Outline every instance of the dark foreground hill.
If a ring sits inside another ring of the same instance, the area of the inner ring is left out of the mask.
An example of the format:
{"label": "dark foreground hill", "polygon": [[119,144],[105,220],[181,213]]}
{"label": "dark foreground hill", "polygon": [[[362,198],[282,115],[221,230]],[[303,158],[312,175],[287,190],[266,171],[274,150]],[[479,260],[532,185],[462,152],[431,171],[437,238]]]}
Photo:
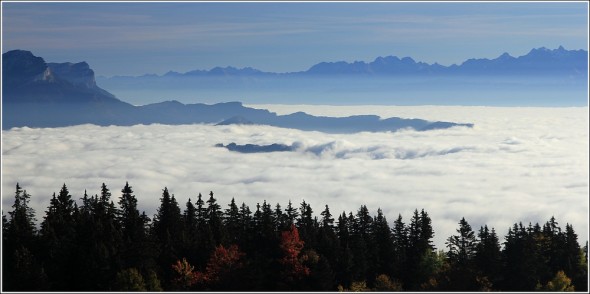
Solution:
{"label": "dark foreground hill", "polygon": [[389,118],[381,119],[377,116],[352,116],[343,118],[314,116],[301,112],[285,115],[278,115],[267,110],[245,107],[239,102],[220,103],[211,105],[203,104],[185,104],[175,101],[169,101],[140,106],[135,106],[118,99],[113,95],[96,85],[94,73],[87,63],[46,63],[42,58],[34,56],[30,51],[14,50],[3,54],[2,129],[9,129],[15,127],[61,127],[81,124],[116,125],[153,124],[151,123],[170,124],[220,123],[225,124],[244,123],[266,125],[295,129],[342,133],[366,131],[393,131],[403,128],[413,128],[417,130],[425,130],[445,128],[456,126],[473,126],[469,124],[458,124],[450,122],[434,122],[418,119]]}

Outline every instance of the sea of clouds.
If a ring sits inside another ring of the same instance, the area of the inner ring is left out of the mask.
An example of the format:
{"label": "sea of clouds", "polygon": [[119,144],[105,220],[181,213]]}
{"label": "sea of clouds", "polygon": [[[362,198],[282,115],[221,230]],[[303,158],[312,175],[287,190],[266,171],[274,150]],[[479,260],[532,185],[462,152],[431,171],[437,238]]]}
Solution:
{"label": "sea of clouds", "polygon": [[[31,202],[40,222],[52,195],[66,183],[73,197],[79,201],[86,189],[91,196],[100,193],[100,184],[107,183],[116,202],[126,181],[133,187],[141,209],[151,215],[155,214],[164,187],[174,194],[182,209],[189,197],[194,201],[199,192],[205,197],[212,190],[224,209],[234,196],[238,204],[245,202],[253,211],[262,200],[285,207],[290,199],[296,207],[304,200],[312,206],[317,216],[327,203],[333,215],[356,210],[364,203],[374,216],[380,207],[391,224],[400,213],[407,224],[414,209],[425,209],[432,218],[435,233],[434,244],[442,249],[447,238],[456,233],[459,219],[464,216],[476,231],[483,224],[496,228],[501,239],[514,222],[544,222],[554,215],[562,228],[567,223],[573,224],[582,245],[588,238],[589,150],[588,107],[557,108],[472,107],[456,106],[346,106],[276,105],[250,105],[284,114],[302,111],[316,115],[343,116],[358,114],[375,114],[385,118],[394,116],[475,124],[474,128],[459,127],[423,132],[408,130],[380,133],[330,134],[264,126],[162,125],[140,125],[129,127],[84,125],[64,128],[17,128],[2,132],[2,207],[4,215],[10,211],[17,182],[32,195]],[[297,151],[245,154],[214,146],[218,143],[232,143],[265,145],[276,143],[297,146]]]}

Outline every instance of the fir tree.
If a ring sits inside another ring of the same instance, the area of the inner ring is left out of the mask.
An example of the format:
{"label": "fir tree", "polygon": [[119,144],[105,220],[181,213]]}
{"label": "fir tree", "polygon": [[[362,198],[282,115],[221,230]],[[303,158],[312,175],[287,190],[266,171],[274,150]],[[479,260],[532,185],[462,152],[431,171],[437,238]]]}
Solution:
{"label": "fir tree", "polygon": [[76,250],[74,241],[76,233],[74,218],[74,200],[72,200],[66,185],[64,183],[58,195],[53,194],[47,211],[41,226],[41,237],[44,244],[44,256],[43,261],[47,266],[47,272],[49,280],[51,284],[50,290],[61,291],[69,289],[71,282],[76,275],[76,269],[69,266],[74,263],[75,257],[70,253]]}

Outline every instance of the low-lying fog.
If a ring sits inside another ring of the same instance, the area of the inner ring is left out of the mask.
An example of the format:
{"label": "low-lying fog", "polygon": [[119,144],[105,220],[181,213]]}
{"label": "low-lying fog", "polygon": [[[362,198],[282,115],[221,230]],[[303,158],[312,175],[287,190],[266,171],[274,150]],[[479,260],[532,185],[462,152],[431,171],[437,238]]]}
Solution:
{"label": "low-lying fog", "polygon": [[[133,188],[141,209],[152,215],[156,212],[163,188],[168,187],[181,205],[182,211],[188,198],[213,191],[224,210],[233,196],[240,205],[243,201],[253,209],[264,200],[285,207],[290,199],[297,207],[304,198],[318,215],[327,203],[334,215],[356,210],[365,203],[373,215],[380,206],[391,223],[400,212],[407,224],[413,210],[424,208],[431,216],[435,232],[435,245],[442,250],[446,238],[455,233],[459,219],[464,216],[476,231],[483,223],[495,228],[502,238],[514,222],[545,222],[553,215],[563,228],[567,222],[573,224],[582,245],[588,238],[588,138],[588,108],[535,108],[428,106],[368,106],[250,105],[283,114],[302,111],[317,115],[343,116],[357,114],[376,114],[382,116],[474,123],[474,128],[461,127],[427,132],[404,131],[389,133],[329,134],[261,126],[158,125],[123,127],[101,127],[90,125],[50,129],[18,128],[3,132],[2,175],[2,201],[4,214],[10,211],[17,182],[32,195],[31,205],[41,221],[52,194],[66,183],[73,197],[79,201],[86,189],[90,195],[98,194],[103,181],[110,188],[115,202],[127,180]],[[266,145],[275,143],[299,146],[295,152],[256,153],[244,154],[214,146],[219,143],[227,143]]]}

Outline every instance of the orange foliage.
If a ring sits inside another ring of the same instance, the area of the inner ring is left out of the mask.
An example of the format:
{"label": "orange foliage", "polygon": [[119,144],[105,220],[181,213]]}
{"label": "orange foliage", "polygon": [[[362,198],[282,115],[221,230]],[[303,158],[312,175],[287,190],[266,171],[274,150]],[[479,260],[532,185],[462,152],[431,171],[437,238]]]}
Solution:
{"label": "orange foliage", "polygon": [[197,282],[195,275],[193,266],[189,264],[187,260],[184,257],[181,262],[179,259],[176,264],[172,265],[173,270],[176,272],[177,276],[173,281],[173,283],[182,288],[187,288],[191,286]]}
{"label": "orange foliage", "polygon": [[208,262],[204,272],[194,271],[194,267],[187,262],[184,257],[181,262],[179,259],[172,267],[178,276],[173,281],[176,286],[185,289],[195,284],[202,284],[218,282],[222,276],[241,266],[240,258],[245,254],[240,252],[237,245],[232,245],[228,248],[226,248],[222,245],[218,245],[215,249]]}

